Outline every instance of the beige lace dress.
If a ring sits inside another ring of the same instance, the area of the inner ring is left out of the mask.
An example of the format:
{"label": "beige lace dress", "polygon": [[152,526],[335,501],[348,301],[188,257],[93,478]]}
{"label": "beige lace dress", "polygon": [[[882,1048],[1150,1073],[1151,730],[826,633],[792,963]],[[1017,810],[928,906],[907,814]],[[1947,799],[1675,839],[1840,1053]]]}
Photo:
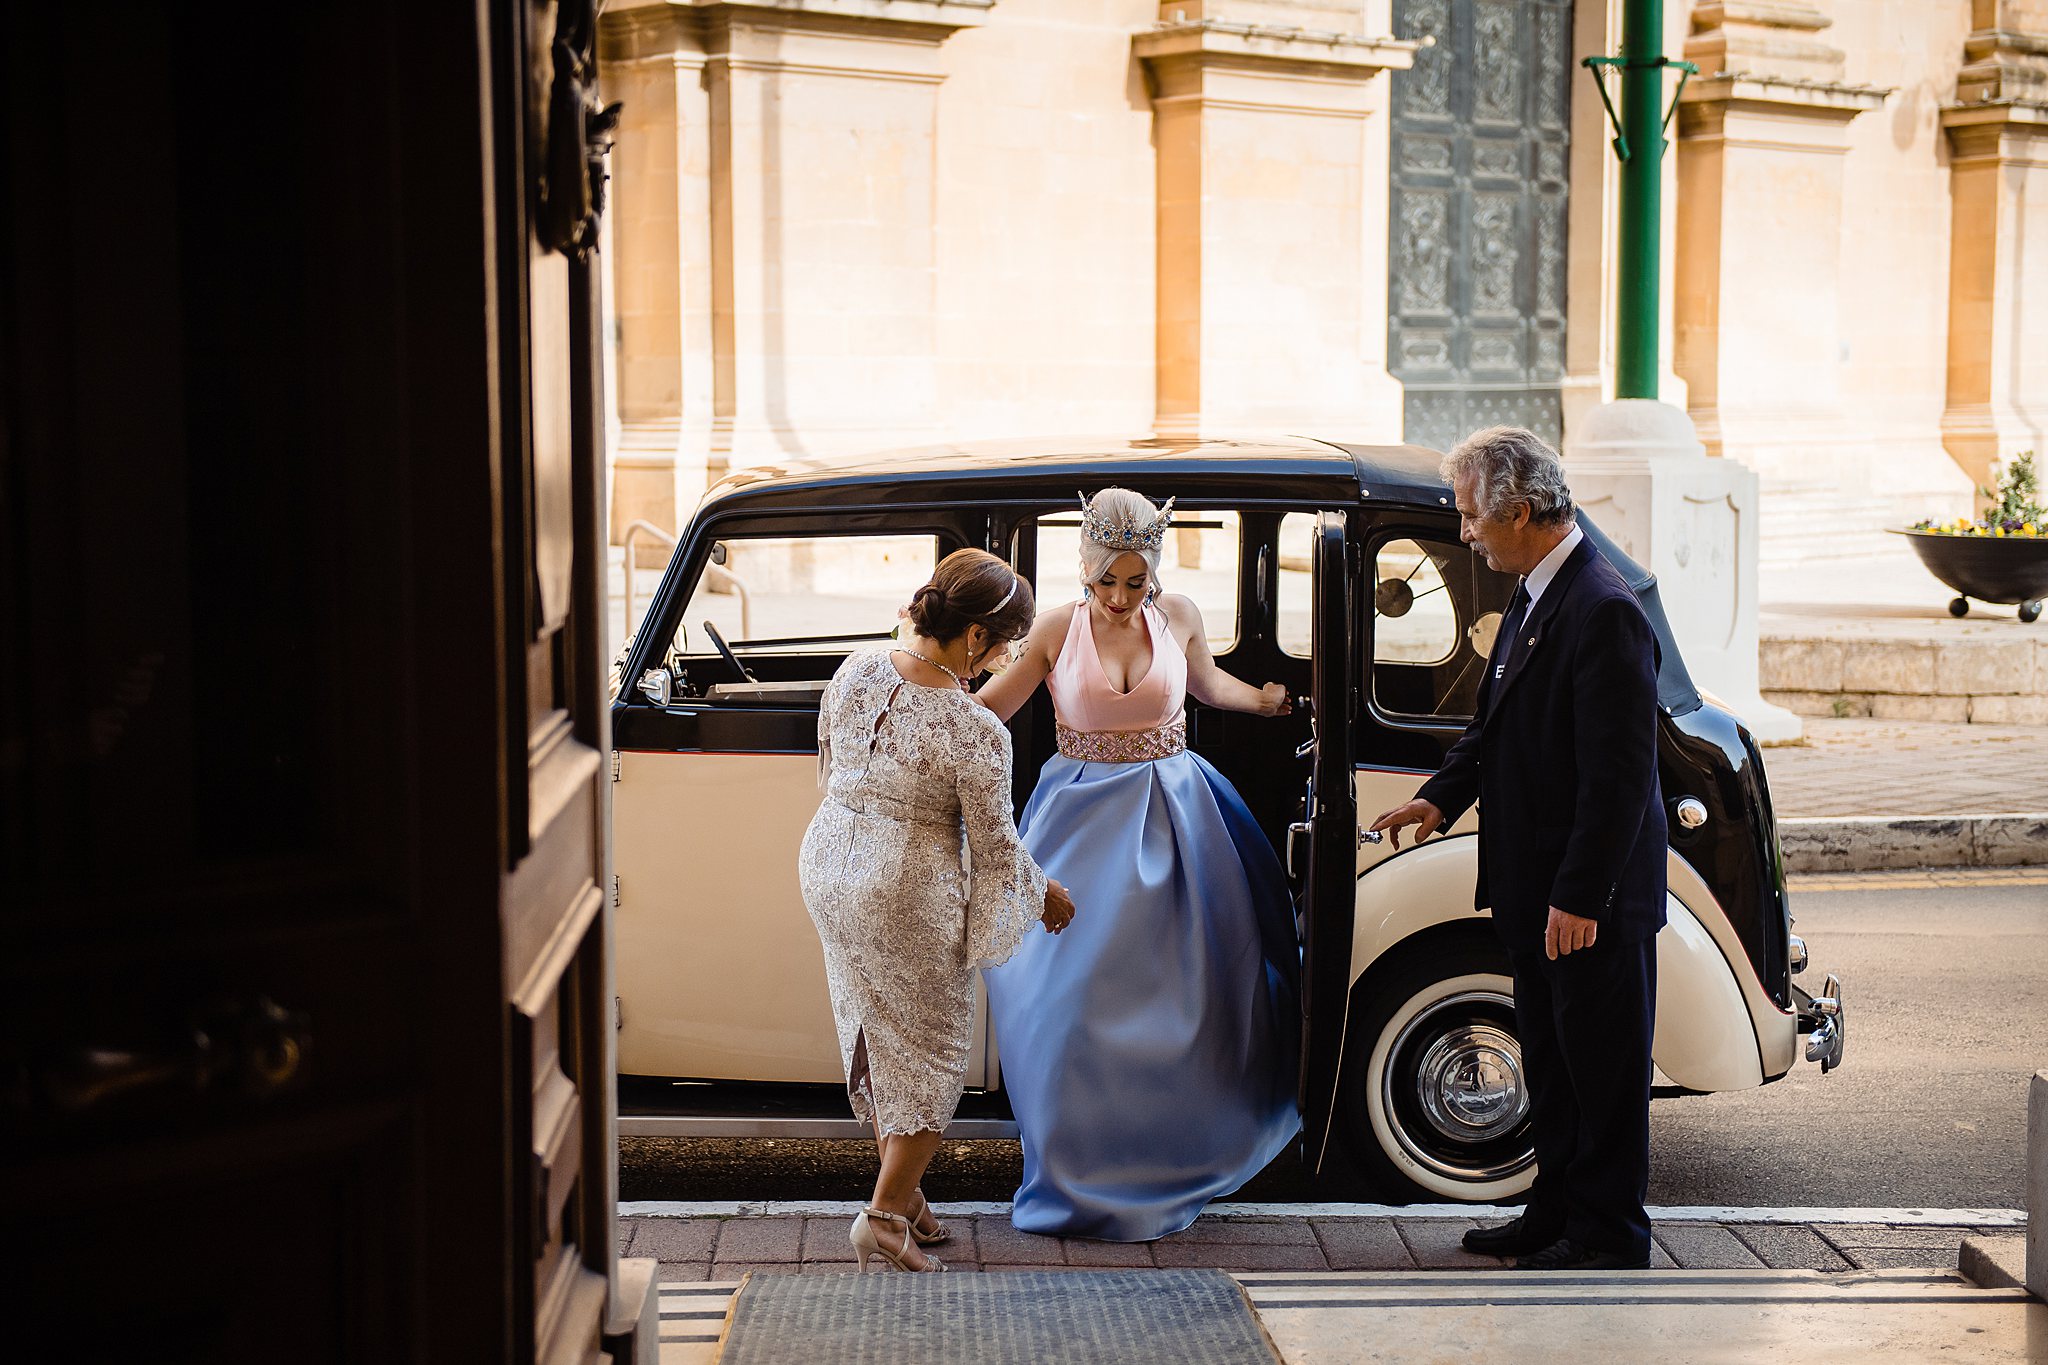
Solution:
{"label": "beige lace dress", "polygon": [[1046,876],[1021,846],[1011,814],[1011,737],[994,714],[960,690],[910,684],[898,674],[886,649],[855,653],[836,673],[824,693],[819,725],[820,765],[825,798],[802,843],[799,865],[801,891],[823,945],[830,993],[853,1111],[888,1134],[943,1130],[962,1092],[973,1021],[972,972],[1010,957],[1041,914]]}

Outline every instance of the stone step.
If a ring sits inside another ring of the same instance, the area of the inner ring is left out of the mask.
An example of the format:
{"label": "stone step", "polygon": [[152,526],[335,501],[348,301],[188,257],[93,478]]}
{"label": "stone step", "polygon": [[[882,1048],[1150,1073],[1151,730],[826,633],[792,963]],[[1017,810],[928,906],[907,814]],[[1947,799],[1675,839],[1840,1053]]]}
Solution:
{"label": "stone step", "polygon": [[1887,548],[1886,528],[1898,524],[1893,508],[1884,500],[1846,498],[1831,488],[1812,484],[1766,486],[1760,499],[1760,562],[1773,567],[1822,560],[1838,560],[1881,555]]}
{"label": "stone step", "polygon": [[1772,623],[1762,627],[1759,649],[1759,683],[1765,699],[1802,715],[1989,724],[2048,725],[2048,635],[2002,621],[2014,629],[1976,635],[1943,636],[1929,632],[1888,637],[1791,628]]}

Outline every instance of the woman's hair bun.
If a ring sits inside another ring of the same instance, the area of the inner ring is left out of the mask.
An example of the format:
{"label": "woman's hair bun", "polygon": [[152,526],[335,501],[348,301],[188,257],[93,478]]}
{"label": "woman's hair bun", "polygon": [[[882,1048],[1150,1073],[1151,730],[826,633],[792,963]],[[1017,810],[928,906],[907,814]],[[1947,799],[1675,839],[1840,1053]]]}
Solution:
{"label": "woman's hair bun", "polygon": [[961,549],[947,556],[936,568],[931,578],[914,593],[906,613],[918,635],[945,644],[959,638],[969,625],[980,624],[993,635],[1006,639],[1023,636],[1036,613],[1033,591],[1001,558],[978,549]]}

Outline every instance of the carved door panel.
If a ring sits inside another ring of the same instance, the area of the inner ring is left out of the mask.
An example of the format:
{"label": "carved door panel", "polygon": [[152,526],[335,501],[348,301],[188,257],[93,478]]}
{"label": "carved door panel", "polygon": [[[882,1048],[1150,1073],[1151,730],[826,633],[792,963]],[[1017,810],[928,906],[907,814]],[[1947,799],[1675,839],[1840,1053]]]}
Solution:
{"label": "carved door panel", "polygon": [[[0,1214],[12,1237],[10,1343],[22,1359],[331,1362],[598,1361],[648,1341],[613,1285],[604,816],[599,409],[594,264],[573,256],[583,145],[559,138],[554,3],[477,6],[230,4],[195,22],[177,6],[18,7],[0,67],[0,689]],[[590,0],[562,0],[572,54],[589,28]]]}
{"label": "carved door panel", "polygon": [[501,373],[503,666],[506,865],[502,905],[511,1073],[528,1081],[513,1117],[514,1148],[528,1163],[514,1189],[516,1259],[530,1267],[531,1304],[515,1317],[533,1333],[519,1354],[546,1363],[592,1360],[603,1334],[613,1259],[612,1018],[607,962],[607,717],[603,672],[600,345],[585,122],[595,66],[576,67],[595,49],[591,0],[527,0],[494,9],[498,123],[495,179]]}
{"label": "carved door panel", "polygon": [[1395,32],[1406,38],[1435,37],[1435,45],[1417,52],[1413,70],[1393,73],[1389,299],[1391,372],[1405,384],[1405,436],[1410,441],[1444,450],[1475,428],[1501,423],[1527,426],[1555,442],[1561,435],[1559,387],[1564,366],[1571,0],[1395,0]]}

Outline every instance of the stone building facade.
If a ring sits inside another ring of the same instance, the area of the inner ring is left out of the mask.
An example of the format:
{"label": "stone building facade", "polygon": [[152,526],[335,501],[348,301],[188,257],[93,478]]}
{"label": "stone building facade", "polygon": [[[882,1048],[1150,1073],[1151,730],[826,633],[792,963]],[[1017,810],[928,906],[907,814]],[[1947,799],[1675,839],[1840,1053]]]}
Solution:
{"label": "stone building facade", "polygon": [[[1475,425],[1515,419],[1563,437],[1612,391],[1615,162],[1599,90],[1579,59],[1616,50],[1621,0],[612,0],[603,20],[606,95],[623,102],[607,240],[615,402],[613,521],[673,527],[724,469],[859,449],[996,436],[1149,431],[1165,435],[1278,432],[1441,445]],[[2048,0],[1668,0],[1669,50],[1700,67],[1678,98],[1665,179],[1665,400],[1687,409],[1709,454],[1742,461],[1760,475],[1766,558],[1850,553],[1902,518],[1962,511],[1996,459],[2038,444],[2048,410]]]}

